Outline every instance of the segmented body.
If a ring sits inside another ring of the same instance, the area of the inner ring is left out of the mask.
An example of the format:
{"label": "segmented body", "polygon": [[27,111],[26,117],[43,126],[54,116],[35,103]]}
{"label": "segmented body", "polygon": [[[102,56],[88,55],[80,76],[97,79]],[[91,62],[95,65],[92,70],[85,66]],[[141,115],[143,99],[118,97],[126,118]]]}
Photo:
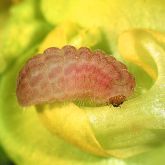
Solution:
{"label": "segmented body", "polygon": [[85,47],[82,47],[78,49],[72,46],[66,45],[62,49],[56,48],[49,48],[45,50],[43,54],[35,56],[28,61],[20,72],[17,83],[17,88],[16,92],[19,103],[23,106],[46,103],[56,102],[71,101],[75,101],[79,100],[83,102],[87,100],[97,105],[101,105],[112,104],[116,106],[122,103],[126,98],[132,94],[135,86],[135,80],[133,76],[128,72],[126,66],[111,56],[106,54],[100,50],[91,52],[91,50]]}

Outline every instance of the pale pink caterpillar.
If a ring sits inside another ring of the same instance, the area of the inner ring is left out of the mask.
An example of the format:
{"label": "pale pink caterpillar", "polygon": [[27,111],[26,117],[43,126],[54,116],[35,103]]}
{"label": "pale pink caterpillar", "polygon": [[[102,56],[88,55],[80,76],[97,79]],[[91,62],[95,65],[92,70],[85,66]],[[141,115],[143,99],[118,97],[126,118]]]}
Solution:
{"label": "pale pink caterpillar", "polygon": [[106,54],[99,50],[93,52],[89,49],[85,47],[82,47],[78,49],[72,46],[67,45],[61,49],[53,47],[45,50],[43,54],[36,55],[28,61],[20,72],[18,77],[16,93],[20,105],[24,106],[47,103],[58,102],[71,101],[75,101],[79,100],[82,102],[88,101],[96,105],[101,105],[112,104],[116,106],[120,105],[126,98],[132,94],[135,86],[135,80],[133,76],[128,72],[126,66],[111,56]]}

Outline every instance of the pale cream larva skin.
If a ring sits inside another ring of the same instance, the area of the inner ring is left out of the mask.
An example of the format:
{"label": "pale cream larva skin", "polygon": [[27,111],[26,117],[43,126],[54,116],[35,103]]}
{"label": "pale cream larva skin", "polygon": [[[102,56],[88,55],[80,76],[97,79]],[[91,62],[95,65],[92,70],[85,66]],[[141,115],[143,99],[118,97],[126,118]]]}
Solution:
{"label": "pale cream larva skin", "polygon": [[120,105],[126,98],[132,94],[135,86],[135,80],[133,76],[128,72],[126,66],[111,56],[106,54],[100,50],[92,52],[89,48],[82,47],[78,49],[72,46],[68,45],[61,49],[57,48],[49,48],[45,50],[43,54],[35,56],[29,60],[27,62],[22,69],[19,74],[17,82],[17,88],[16,92],[18,100],[21,106],[26,106],[53,102],[74,101],[80,100],[82,102],[88,100],[96,105],[101,105],[112,104],[116,106]]}

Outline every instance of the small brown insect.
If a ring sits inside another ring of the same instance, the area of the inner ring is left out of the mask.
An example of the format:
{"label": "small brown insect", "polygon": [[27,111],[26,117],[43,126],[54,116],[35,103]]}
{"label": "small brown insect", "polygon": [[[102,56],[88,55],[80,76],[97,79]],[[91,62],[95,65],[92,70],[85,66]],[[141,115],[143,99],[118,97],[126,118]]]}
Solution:
{"label": "small brown insect", "polygon": [[107,102],[116,106],[120,105],[126,98],[132,94],[135,86],[135,80],[133,76],[128,72],[126,66],[117,60],[113,57],[99,50],[93,52],[89,49],[85,47],[82,47],[78,49],[72,46],[67,45],[61,49],[57,48],[49,48],[45,50],[43,54],[35,56],[28,61],[22,69],[19,74],[17,84],[17,89],[16,91],[18,100],[21,105],[24,106],[46,103],[56,102],[73,101],[80,101],[82,102],[87,100],[95,105],[106,105]]}

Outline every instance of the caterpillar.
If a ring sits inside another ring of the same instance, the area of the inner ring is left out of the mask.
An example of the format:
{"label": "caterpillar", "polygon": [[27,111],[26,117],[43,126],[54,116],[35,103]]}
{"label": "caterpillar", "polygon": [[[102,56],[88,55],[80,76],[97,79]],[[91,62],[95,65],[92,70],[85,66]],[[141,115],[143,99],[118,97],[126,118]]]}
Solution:
{"label": "caterpillar", "polygon": [[78,49],[71,45],[67,45],[60,49],[55,47],[47,48],[43,53],[35,56],[28,60],[19,73],[17,80],[16,94],[18,101],[21,106],[25,106],[41,104],[46,103],[61,102],[70,101],[72,102],[77,101],[85,102],[86,101],[90,102],[95,105],[104,105],[111,104],[114,106],[118,106],[122,103],[133,93],[135,86],[135,79],[132,74],[128,72],[127,67],[122,63],[118,61],[113,57],[100,50],[93,51],[86,47],[82,47]]}

